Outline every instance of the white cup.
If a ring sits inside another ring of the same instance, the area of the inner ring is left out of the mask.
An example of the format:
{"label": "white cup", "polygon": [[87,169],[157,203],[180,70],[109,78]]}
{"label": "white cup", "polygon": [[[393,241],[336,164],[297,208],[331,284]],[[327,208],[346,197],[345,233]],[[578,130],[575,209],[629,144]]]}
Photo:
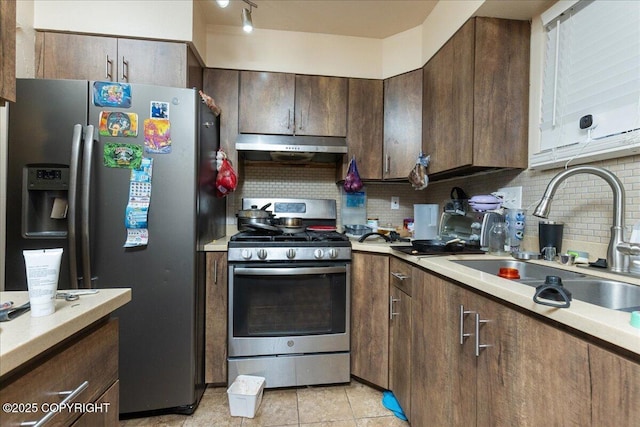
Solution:
{"label": "white cup", "polygon": [[55,302],[61,261],[63,249],[60,248],[56,249],[26,250],[22,251],[25,259],[26,274],[30,304],[31,317],[39,317],[49,315],[55,312]]}

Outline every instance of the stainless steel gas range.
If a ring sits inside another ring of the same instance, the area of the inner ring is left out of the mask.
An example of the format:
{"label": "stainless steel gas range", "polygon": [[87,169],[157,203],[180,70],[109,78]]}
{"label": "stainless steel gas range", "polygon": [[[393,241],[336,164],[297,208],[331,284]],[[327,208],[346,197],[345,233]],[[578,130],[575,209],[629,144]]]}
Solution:
{"label": "stainless steel gas range", "polygon": [[264,376],[267,388],[348,382],[350,378],[350,286],[351,244],[346,236],[330,229],[336,224],[336,200],[314,199],[243,199],[243,209],[270,204],[275,222],[280,218],[302,218],[302,226],[293,233],[270,230],[243,231],[231,237],[228,247],[229,285],[228,382],[232,382],[240,374]]}

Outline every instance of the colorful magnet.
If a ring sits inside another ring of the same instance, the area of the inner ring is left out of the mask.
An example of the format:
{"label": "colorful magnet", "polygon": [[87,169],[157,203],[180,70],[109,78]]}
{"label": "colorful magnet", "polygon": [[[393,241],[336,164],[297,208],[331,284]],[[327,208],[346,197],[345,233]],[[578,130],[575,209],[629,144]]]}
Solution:
{"label": "colorful magnet", "polygon": [[138,134],[138,117],[136,113],[113,112],[105,111],[100,112],[99,134],[102,136],[121,137],[136,137]]}
{"label": "colorful magnet", "polygon": [[131,108],[131,86],[126,83],[102,82],[94,82],[93,87],[93,102],[95,106],[104,107],[108,107]]}
{"label": "colorful magnet", "polygon": [[153,118],[165,119],[169,119],[169,102],[154,101],[150,101],[150,117]]}
{"label": "colorful magnet", "polygon": [[142,161],[142,147],[138,145],[130,144],[106,143],[103,150],[103,158],[104,166],[115,168],[124,168],[139,169]]}
{"label": "colorful magnet", "polygon": [[170,121],[163,119],[144,119],[144,139],[145,153],[167,154],[171,152]]}

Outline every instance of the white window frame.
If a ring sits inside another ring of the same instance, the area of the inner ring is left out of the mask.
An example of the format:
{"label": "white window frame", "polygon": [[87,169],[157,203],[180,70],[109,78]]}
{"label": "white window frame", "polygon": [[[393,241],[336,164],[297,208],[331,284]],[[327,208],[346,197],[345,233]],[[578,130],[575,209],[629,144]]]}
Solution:
{"label": "white window frame", "polygon": [[[540,128],[542,121],[542,113],[532,114],[530,125],[530,137],[535,143],[537,139],[538,145],[531,144],[530,155],[530,168],[542,170],[565,166],[569,163],[573,164],[586,163],[600,160],[623,157],[640,153],[640,130],[635,126],[633,132],[604,137],[596,132],[597,128],[593,130],[594,138],[591,137],[591,132],[586,130],[580,131],[576,124],[576,129],[584,136],[577,141],[559,141],[554,147],[541,150],[541,145],[548,145],[548,141],[541,143],[542,132]],[[560,1],[542,14],[540,18],[542,28],[538,41],[538,47],[543,50],[538,58],[542,61],[540,68],[541,72],[539,93],[534,94],[539,103],[531,108],[542,109],[542,102],[544,79],[544,57],[547,52],[547,28],[554,30],[558,19],[589,5],[593,0],[571,1]],[[640,95],[638,101],[638,123],[640,123]],[[535,82],[532,82],[532,98],[535,91]],[[532,39],[532,52],[536,42]],[[535,66],[535,58],[532,57],[532,66]],[[599,118],[595,117],[596,124]]]}

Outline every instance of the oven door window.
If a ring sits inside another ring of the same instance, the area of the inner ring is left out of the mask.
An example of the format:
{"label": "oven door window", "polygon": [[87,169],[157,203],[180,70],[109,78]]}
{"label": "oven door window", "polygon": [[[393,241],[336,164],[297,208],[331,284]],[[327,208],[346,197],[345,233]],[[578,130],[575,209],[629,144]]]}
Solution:
{"label": "oven door window", "polygon": [[[268,274],[243,274],[236,271],[234,275],[233,296],[233,337],[272,337],[306,335],[317,335],[345,333],[346,326],[347,282],[345,272],[298,274],[292,274],[290,268],[282,270],[282,274],[276,269],[253,269],[257,270],[268,270]],[[321,270],[311,268],[307,271]]]}

